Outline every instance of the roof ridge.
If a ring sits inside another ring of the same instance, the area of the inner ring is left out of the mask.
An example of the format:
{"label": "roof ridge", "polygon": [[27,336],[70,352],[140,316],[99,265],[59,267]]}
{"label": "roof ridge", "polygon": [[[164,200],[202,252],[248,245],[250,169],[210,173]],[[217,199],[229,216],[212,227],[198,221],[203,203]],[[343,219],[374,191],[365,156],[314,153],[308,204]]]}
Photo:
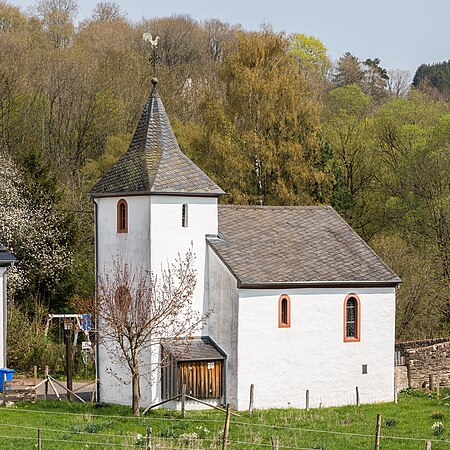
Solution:
{"label": "roof ridge", "polygon": [[284,209],[288,210],[289,209],[332,209],[334,210],[331,206],[327,205],[269,205],[243,205],[223,204],[218,205],[220,208],[253,209],[278,209],[276,210]]}

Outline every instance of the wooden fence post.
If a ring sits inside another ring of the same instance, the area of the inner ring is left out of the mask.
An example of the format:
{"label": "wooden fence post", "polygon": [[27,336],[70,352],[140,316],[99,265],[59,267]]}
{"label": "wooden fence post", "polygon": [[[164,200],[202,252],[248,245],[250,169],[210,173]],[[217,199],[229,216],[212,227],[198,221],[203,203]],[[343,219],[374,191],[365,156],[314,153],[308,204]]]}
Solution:
{"label": "wooden fence post", "polygon": [[360,400],[359,389],[356,385],[356,405],[359,406],[360,404]]}
{"label": "wooden fence post", "polygon": [[67,397],[69,401],[73,400],[73,396],[70,392],[73,390],[72,375],[72,338],[72,334],[70,329],[66,329],[65,332],[66,356],[66,386],[70,391],[67,391]]}
{"label": "wooden fence post", "polygon": [[38,383],[37,380],[37,366],[34,366],[34,387],[35,385],[34,392],[34,402],[36,402],[37,398],[37,391],[36,387]]}
{"label": "wooden fence post", "polygon": [[49,369],[47,364],[45,367],[45,375],[44,393],[44,397],[47,401],[48,392],[49,382],[49,377],[48,379],[49,373]]}
{"label": "wooden fence post", "polygon": [[431,441],[427,440],[429,441],[426,441],[425,446],[425,450],[431,450]]}
{"label": "wooden fence post", "polygon": [[279,439],[277,435],[276,439],[274,436],[271,436],[271,438],[272,450],[279,450]]}
{"label": "wooden fence post", "polygon": [[434,389],[434,376],[433,374],[429,374],[429,388],[432,392]]}
{"label": "wooden fence post", "polygon": [[42,450],[42,442],[41,433],[41,429],[38,428],[38,445],[37,443],[38,450]]}
{"label": "wooden fence post", "polygon": [[151,450],[152,447],[151,444],[152,429],[151,428],[147,428],[146,441],[146,450]]}
{"label": "wooden fence post", "polygon": [[381,427],[381,414],[377,414],[376,432],[375,439],[375,450],[379,450],[380,448]]}
{"label": "wooden fence post", "polygon": [[186,394],[186,384],[183,384],[182,388],[181,401],[181,414],[182,418],[185,418]]}
{"label": "wooden fence post", "polygon": [[306,410],[308,410],[310,405],[310,401],[309,390],[306,390]]}
{"label": "wooden fence post", "polygon": [[249,409],[248,411],[250,415],[252,415],[254,404],[254,384],[251,384],[250,387],[250,396],[249,405]]}
{"label": "wooden fence post", "polygon": [[227,405],[226,419],[224,427],[223,437],[222,450],[226,450],[227,449],[228,441],[229,430],[231,411],[231,405],[229,402]]}

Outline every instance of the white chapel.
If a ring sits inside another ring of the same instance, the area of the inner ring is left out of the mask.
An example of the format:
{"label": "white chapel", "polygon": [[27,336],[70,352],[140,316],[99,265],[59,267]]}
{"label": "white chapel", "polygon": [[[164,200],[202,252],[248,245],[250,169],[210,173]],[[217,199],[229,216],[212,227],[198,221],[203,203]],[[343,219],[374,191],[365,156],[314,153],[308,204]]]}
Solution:
{"label": "white chapel", "polygon": [[[332,406],[354,403],[356,386],[362,403],[394,400],[394,352],[395,292],[400,280],[330,206],[242,206],[220,205],[218,200],[226,193],[180,150],[154,81],[152,91],[146,103],[129,148],[90,192],[95,204],[96,216],[95,234],[97,271],[108,272],[117,256],[134,267],[144,267],[154,271],[192,247],[196,257],[197,282],[194,294],[194,305],[199,312],[212,311],[205,326],[191,343],[188,354],[161,370],[154,382],[143,381],[141,388],[143,407],[181,393],[181,383],[192,396],[214,404],[230,403],[237,409],[248,408],[250,385],[254,384],[255,408],[288,407],[305,407],[305,392],[308,391],[310,406]],[[111,363],[106,352],[98,347],[99,401],[131,405],[131,389],[111,375]],[[168,345],[160,351],[177,353]],[[126,368],[114,367],[116,373]]]}

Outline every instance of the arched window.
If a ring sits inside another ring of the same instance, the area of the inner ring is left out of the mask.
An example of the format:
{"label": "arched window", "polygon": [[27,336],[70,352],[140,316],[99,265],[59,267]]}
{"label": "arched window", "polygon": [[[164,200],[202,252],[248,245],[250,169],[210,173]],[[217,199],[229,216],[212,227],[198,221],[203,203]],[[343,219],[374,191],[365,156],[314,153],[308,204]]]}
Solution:
{"label": "arched window", "polygon": [[279,299],[278,312],[278,324],[279,328],[286,328],[290,327],[291,316],[290,311],[290,299],[288,295],[283,294]]}
{"label": "arched window", "polygon": [[183,204],[182,207],[182,227],[187,227],[188,225],[188,206],[187,204]]}
{"label": "arched window", "polygon": [[356,294],[350,294],[345,298],[344,305],[344,342],[360,342],[360,300]]}
{"label": "arched window", "polygon": [[122,199],[118,201],[117,206],[117,233],[127,233],[128,231],[128,207],[127,202],[123,199]]}

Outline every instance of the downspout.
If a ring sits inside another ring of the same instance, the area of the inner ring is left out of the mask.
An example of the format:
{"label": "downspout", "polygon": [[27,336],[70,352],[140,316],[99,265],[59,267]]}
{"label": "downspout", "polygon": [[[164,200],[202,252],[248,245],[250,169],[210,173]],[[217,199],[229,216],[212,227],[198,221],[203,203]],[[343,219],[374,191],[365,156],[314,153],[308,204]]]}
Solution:
{"label": "downspout", "polygon": [[[95,286],[94,311],[97,312],[98,292],[98,205],[96,201],[92,198],[94,205],[94,237],[95,259]],[[95,328],[97,335],[96,343],[95,364],[96,388],[96,400],[99,404],[100,400],[100,383],[98,371],[99,369],[99,319],[98,314],[95,314]]]}

